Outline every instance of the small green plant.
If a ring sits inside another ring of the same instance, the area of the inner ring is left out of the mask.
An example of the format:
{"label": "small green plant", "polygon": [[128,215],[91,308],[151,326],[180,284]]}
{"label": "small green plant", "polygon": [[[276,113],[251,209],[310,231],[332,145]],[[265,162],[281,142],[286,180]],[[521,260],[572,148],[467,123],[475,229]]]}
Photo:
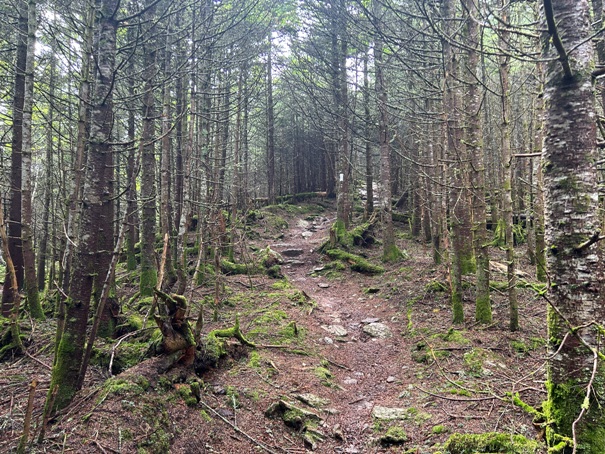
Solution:
{"label": "small green plant", "polygon": [[448,288],[447,284],[444,283],[436,280],[432,280],[425,285],[425,291],[429,293],[434,293],[447,292],[449,288]]}
{"label": "small green plant", "polygon": [[239,396],[239,394],[237,390],[234,386],[227,386],[226,390],[226,394],[227,404],[231,406],[231,407],[235,409],[240,407]]}
{"label": "small green plant", "polygon": [[446,426],[442,425],[437,425],[432,428],[432,433],[435,434],[440,434],[447,433],[449,430]]}

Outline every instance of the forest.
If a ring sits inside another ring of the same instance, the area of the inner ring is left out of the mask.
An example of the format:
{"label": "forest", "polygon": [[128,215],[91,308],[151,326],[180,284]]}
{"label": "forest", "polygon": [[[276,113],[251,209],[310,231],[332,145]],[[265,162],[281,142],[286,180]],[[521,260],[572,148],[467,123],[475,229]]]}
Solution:
{"label": "forest", "polygon": [[603,171],[605,142],[605,48],[602,0],[0,0],[0,223],[0,451],[22,453],[354,453],[397,452],[413,454],[526,453],[605,454],[605,275]]}

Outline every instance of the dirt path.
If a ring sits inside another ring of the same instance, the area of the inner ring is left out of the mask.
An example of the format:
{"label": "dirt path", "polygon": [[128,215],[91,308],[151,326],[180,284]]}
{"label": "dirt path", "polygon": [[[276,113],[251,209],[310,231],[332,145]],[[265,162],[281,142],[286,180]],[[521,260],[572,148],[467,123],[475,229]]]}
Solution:
{"label": "dirt path", "polygon": [[[37,451],[88,453],[108,452],[173,453],[258,453],[301,454],[313,448],[318,453],[363,453],[396,452],[431,454],[440,451],[445,440],[454,432],[479,433],[494,431],[537,436],[529,416],[510,403],[507,393],[519,393],[525,401],[537,407],[543,398],[544,309],[529,290],[520,290],[521,331],[513,334],[506,331],[507,309],[505,293],[493,292],[494,324],[479,328],[472,323],[473,306],[470,286],[466,298],[467,326],[452,327],[447,295],[437,283],[443,282],[445,270],[431,263],[430,247],[401,234],[397,244],[411,255],[409,260],[385,266],[384,274],[370,276],[343,269],[329,269],[329,260],[315,251],[328,236],[335,214],[329,209],[312,206],[295,211],[265,211],[251,224],[248,232],[255,240],[243,242],[245,249],[270,247],[284,256],[283,272],[288,282],[261,276],[225,276],[225,293],[217,321],[212,321],[209,299],[204,332],[232,326],[238,313],[243,332],[264,348],[250,349],[234,341],[229,344],[229,355],[216,367],[195,376],[191,368],[176,368],[162,372],[162,356],[141,361],[136,353],[147,349],[149,338],[119,346],[115,361],[129,357],[135,365],[109,381],[101,350],[110,351],[116,340],[100,341],[96,365],[92,365],[86,386],[65,414],[51,422],[46,441]],[[34,418],[38,422],[50,381],[51,347],[55,323],[50,320],[35,328],[29,350],[35,360],[24,356],[0,365],[0,386],[7,396],[0,400],[0,453],[16,448],[22,430],[30,380],[36,378],[40,383],[34,406]],[[267,409],[284,400],[320,417],[306,431],[299,422],[266,415]],[[380,246],[356,251],[379,265]],[[380,441],[395,427],[404,444],[385,444]],[[196,308],[213,289],[207,285],[193,299]],[[385,338],[370,330],[383,324],[390,332]],[[134,315],[145,313],[146,307],[122,308]],[[125,302],[132,296],[123,286],[121,300]],[[197,400],[192,397],[195,382],[201,391]],[[308,401],[316,397],[324,400],[318,404]],[[301,332],[292,333],[292,321]],[[304,441],[309,432],[318,437]]]}

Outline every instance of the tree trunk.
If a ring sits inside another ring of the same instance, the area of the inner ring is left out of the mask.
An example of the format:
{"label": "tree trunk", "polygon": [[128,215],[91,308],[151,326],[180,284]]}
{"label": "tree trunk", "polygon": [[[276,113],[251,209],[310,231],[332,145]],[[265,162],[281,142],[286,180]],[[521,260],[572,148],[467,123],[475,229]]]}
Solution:
{"label": "tree trunk", "polygon": [[28,28],[24,99],[23,107],[22,180],[21,202],[22,208],[22,248],[24,272],[24,281],[30,315],[35,319],[41,320],[45,318],[40,302],[36,274],[33,228],[32,187],[32,112],[33,108],[35,59],[35,35],[37,27],[36,6],[35,0],[28,0]]}
{"label": "tree trunk", "polygon": [[365,159],[366,185],[366,201],[364,215],[365,220],[369,219],[374,210],[373,174],[372,145],[374,141],[374,129],[372,126],[372,121],[370,107],[370,89],[368,73],[368,68],[369,48],[364,52],[363,63],[364,85],[363,99],[364,109],[364,129],[365,135],[364,139]]}
{"label": "tree trunk", "polygon": [[[156,56],[157,52],[154,36],[156,32],[154,25],[148,32],[151,37],[144,43],[144,63],[143,76],[144,90],[142,98],[143,110],[142,114],[143,118],[142,130],[140,143],[142,160],[141,189],[141,203],[142,207],[141,226],[141,251],[140,290],[141,296],[152,296],[157,283],[157,265],[155,249],[156,207],[156,166],[154,137],[155,133],[155,99],[154,95],[155,77],[157,70]],[[155,13],[154,5],[145,14],[148,20],[154,21]]]}
{"label": "tree trunk", "polygon": [[[509,30],[501,30],[499,46],[506,52],[499,57],[500,68],[499,72],[500,78],[501,130],[501,156],[503,172],[502,206],[505,235],[505,243],[507,266],[507,277],[509,305],[509,330],[516,331],[519,327],[519,320],[515,270],[516,262],[514,251],[512,186],[513,182],[513,159],[511,151],[510,125],[509,121],[510,113],[510,89],[509,74],[510,59],[508,52],[510,34]],[[502,0],[500,20],[504,23],[508,23],[509,17],[509,0]]]}
{"label": "tree trunk", "polygon": [[[28,21],[28,10],[26,1],[19,1],[16,40],[15,74],[12,110],[12,121],[13,125],[12,132],[11,155],[10,192],[10,207],[7,222],[7,229],[8,249],[13,263],[15,276],[17,280],[18,289],[22,289],[24,277],[22,248],[21,205],[22,173],[23,107],[25,92],[25,77],[27,53]],[[12,291],[12,278],[7,274],[4,280],[2,299],[2,314],[6,317],[10,316],[15,300],[9,299],[15,297],[16,293]]]}
{"label": "tree trunk", "polygon": [[267,74],[267,159],[267,188],[268,204],[272,206],[275,202],[276,193],[275,188],[275,161],[274,120],[273,82],[272,67],[272,30],[270,30],[268,36]]}
{"label": "tree trunk", "polygon": [[[53,185],[51,181],[52,176],[53,158],[53,152],[54,148],[53,141],[55,106],[50,102],[48,108],[48,124],[46,138],[46,150],[45,175],[44,200],[44,210],[42,222],[42,235],[38,249],[38,262],[37,267],[38,291],[43,292],[46,286],[46,265],[48,254],[48,243],[50,228],[51,198],[53,189]],[[55,99],[56,70],[57,60],[55,53],[56,49],[56,45],[53,40],[53,54],[50,58],[49,79],[48,87],[49,99]]]}
{"label": "tree trunk", "polygon": [[476,271],[475,318],[478,323],[491,323],[492,319],[489,284],[489,258],[488,237],[486,227],[485,173],[484,156],[481,139],[482,135],[480,115],[481,97],[478,81],[479,46],[480,32],[476,17],[478,17],[478,9],[475,0],[463,0],[463,8],[465,12],[465,20],[466,34],[468,46],[466,66],[467,70],[466,77],[465,116],[466,130],[465,139],[467,152],[472,164],[471,180],[472,187],[473,240],[476,259]]}
{"label": "tree trunk", "polygon": [[605,320],[604,288],[605,272],[597,243],[601,227],[598,213],[598,184],[594,92],[592,82],[593,50],[590,38],[589,9],[587,0],[545,0],[544,12],[551,40],[546,68],[545,103],[548,107],[545,113],[543,159],[545,198],[547,258],[550,281],[548,319],[548,335],[549,343],[546,417],[549,422],[546,439],[551,447],[560,444],[560,435],[573,439],[576,448],[583,454],[601,454],[605,448],[605,414],[602,410],[605,389],[603,364],[597,354],[602,347],[602,327],[596,324]]}
{"label": "tree trunk", "polygon": [[[111,203],[112,195],[109,190],[107,178],[112,171],[112,155],[110,147],[111,129],[113,125],[113,92],[115,64],[117,22],[113,15],[117,10],[117,0],[105,0],[100,5],[95,66],[97,70],[95,95],[92,103],[91,122],[91,130],[84,196],[81,204],[82,208],[81,236],[77,244],[69,295],[66,305],[66,312],[63,331],[59,343],[53,368],[45,412],[53,412],[63,408],[69,404],[81,385],[85,371],[81,370],[83,358],[93,281],[98,271],[100,236],[111,230],[111,219],[104,219],[104,204]],[[54,399],[53,408],[49,405]]]}
{"label": "tree trunk", "polygon": [[[375,88],[377,96],[378,109],[378,129],[380,156],[380,168],[381,190],[380,204],[383,233],[383,250],[382,257],[384,261],[395,261],[400,258],[400,252],[395,243],[392,214],[391,167],[388,104],[387,82],[385,77],[384,46],[381,36],[381,32],[379,29],[374,45],[375,75]],[[381,8],[378,1],[373,1],[373,11],[378,23],[382,20],[381,15]]]}
{"label": "tree trunk", "polygon": [[[458,68],[458,56],[449,42],[450,37],[442,42],[445,65],[445,75],[444,104],[446,155],[449,162],[448,187],[448,194],[450,239],[450,271],[451,301],[453,313],[453,323],[458,324],[464,322],[464,317],[462,299],[462,276],[473,271],[472,235],[470,227],[470,214],[468,205],[464,167],[466,166],[464,155],[460,117],[460,95],[457,88]],[[453,23],[456,9],[456,0],[444,0],[442,8],[442,15],[447,33],[451,35],[456,28]]]}
{"label": "tree trunk", "polygon": [[172,190],[172,139],[171,134],[172,124],[172,102],[170,76],[171,67],[172,53],[170,38],[171,34],[171,27],[168,27],[166,38],[166,46],[163,56],[163,62],[164,84],[162,96],[163,106],[162,105],[161,138],[160,200],[160,222],[162,238],[165,238],[167,234],[170,239],[167,244],[167,256],[165,274],[167,281],[173,283],[176,279],[176,275],[173,257],[173,206],[171,194]]}

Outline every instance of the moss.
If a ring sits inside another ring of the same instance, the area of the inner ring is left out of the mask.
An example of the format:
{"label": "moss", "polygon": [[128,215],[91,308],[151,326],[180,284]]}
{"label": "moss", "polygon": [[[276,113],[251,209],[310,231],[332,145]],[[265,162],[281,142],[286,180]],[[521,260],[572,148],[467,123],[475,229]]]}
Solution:
{"label": "moss", "polygon": [[288,294],[288,300],[297,305],[303,305],[309,302],[309,297],[304,292],[299,290],[296,290]]}
{"label": "moss", "polygon": [[137,405],[136,409],[137,413],[140,412],[145,424],[149,425],[148,435],[140,440],[137,445],[137,452],[143,452],[151,454],[163,454],[171,451],[171,444],[174,436],[171,432],[174,426],[165,408],[163,400],[155,399],[147,403]]}
{"label": "moss", "polygon": [[120,323],[116,326],[115,331],[116,335],[119,336],[132,332],[137,331],[141,329],[143,325],[143,320],[138,313],[131,313],[124,317],[120,317]]}
{"label": "moss", "polygon": [[153,296],[153,290],[157,285],[157,273],[155,269],[151,268],[152,269],[141,270],[140,273],[139,289],[141,297]]}
{"label": "moss", "polygon": [[[112,366],[112,374],[118,374],[127,369],[134,366],[139,363],[147,356],[150,349],[150,342],[146,340],[130,340],[130,342],[123,342],[114,352],[114,356]],[[111,358],[113,345],[110,343],[100,343],[92,349],[91,364],[99,366],[107,370]]]}
{"label": "moss", "polygon": [[363,258],[357,255],[349,253],[339,249],[330,249],[325,253],[332,259],[339,260],[350,264],[351,270],[363,273],[372,274],[382,274],[385,270],[383,267],[372,264]]}
{"label": "moss", "polygon": [[[546,433],[547,442],[551,449],[557,445],[564,447],[570,443],[572,435],[571,426],[584,405],[585,393],[585,386],[571,379],[564,383],[556,384],[547,379],[546,386],[549,398],[543,403],[543,410],[548,422]],[[603,411],[592,401],[588,411],[576,428],[577,429],[578,451],[583,454],[595,454],[605,452],[605,429]],[[594,383],[596,394],[602,390],[602,385],[599,380]],[[598,375],[604,371],[601,365]]]}
{"label": "moss", "polygon": [[261,366],[261,356],[259,352],[257,351],[251,351],[248,358],[248,364],[247,362],[248,367],[254,368],[255,369],[259,369]]}
{"label": "moss", "polygon": [[284,277],[281,268],[281,266],[276,264],[276,265],[266,269],[266,273],[268,277],[276,279],[281,279]]}
{"label": "moss", "polygon": [[475,256],[473,254],[471,249],[468,255],[464,256],[460,256],[460,272],[463,276],[467,276],[473,274],[477,271],[477,264],[475,260]]}
{"label": "moss", "polygon": [[515,393],[512,397],[513,404],[519,407],[527,413],[534,417],[534,422],[543,421],[545,420],[545,415],[541,412],[528,404],[521,399],[518,393]]}
{"label": "moss", "polygon": [[226,389],[226,404],[235,409],[240,407],[239,398],[239,394],[237,390],[234,386],[227,386]]}
{"label": "moss", "polygon": [[330,370],[323,366],[317,366],[313,371],[314,375],[319,378],[320,382],[325,386],[332,387],[333,385],[332,381],[333,375]]}
{"label": "moss", "polygon": [[465,454],[488,453],[523,454],[532,454],[540,452],[541,448],[540,444],[533,440],[528,440],[525,436],[491,432],[482,434],[454,434],[448,439],[444,445],[444,452],[448,454]]}
{"label": "moss", "polygon": [[425,291],[431,293],[435,293],[444,292],[448,291],[448,285],[445,283],[440,281],[434,280],[432,280],[425,285]]}
{"label": "moss", "polygon": [[484,295],[486,296],[477,297],[475,304],[475,318],[476,322],[484,324],[488,324],[492,322],[492,312],[491,303],[489,295]]}
{"label": "moss", "polygon": [[449,430],[446,426],[442,425],[435,425],[431,430],[432,433],[437,435],[440,434],[447,433]]}
{"label": "moss", "polygon": [[468,345],[471,341],[463,335],[462,331],[454,329],[455,328],[450,328],[446,333],[440,334],[435,335],[435,337],[439,337],[444,341],[462,345]]}
{"label": "moss", "polygon": [[480,348],[472,348],[471,350],[463,355],[463,360],[465,364],[470,375],[478,378],[484,376],[484,370],[483,365],[484,361],[488,358],[489,354],[487,350]]}
{"label": "moss", "polygon": [[345,224],[342,220],[337,220],[333,225],[331,229],[330,235],[332,239],[331,244],[332,249],[338,245],[343,247],[346,249],[353,247],[353,238],[351,234],[347,232]]}
{"label": "moss", "polygon": [[186,384],[177,384],[176,387],[178,393],[188,407],[192,407],[197,406],[198,400],[194,394],[190,385]]}
{"label": "moss", "polygon": [[386,432],[380,439],[381,444],[385,445],[402,444],[404,443],[409,439],[405,431],[402,427],[396,426],[391,426]]}
{"label": "moss", "polygon": [[230,261],[226,259],[221,259],[221,270],[224,274],[231,275],[251,274],[255,274],[259,270],[254,266],[246,264],[238,264]]}
{"label": "moss", "polygon": [[457,292],[452,292],[451,298],[452,314],[453,312],[452,319],[453,324],[460,324],[464,323],[464,316],[462,298],[460,291],[455,291]]}
{"label": "moss", "polygon": [[121,378],[110,378],[104,383],[103,388],[106,395],[112,394],[121,396],[130,395],[139,395],[144,393],[149,386],[149,382],[147,380],[139,381],[135,380],[133,381]]}
{"label": "moss", "polygon": [[279,281],[274,283],[270,286],[270,288],[276,290],[284,290],[293,288],[291,284],[289,283],[287,279],[283,279]]}
{"label": "moss", "polygon": [[208,413],[204,410],[200,410],[200,415],[202,419],[206,422],[211,422],[212,420],[212,419]]}
{"label": "moss", "polygon": [[409,260],[409,255],[405,252],[400,250],[396,245],[392,245],[383,251],[382,260],[383,262],[394,263],[405,260]]}

